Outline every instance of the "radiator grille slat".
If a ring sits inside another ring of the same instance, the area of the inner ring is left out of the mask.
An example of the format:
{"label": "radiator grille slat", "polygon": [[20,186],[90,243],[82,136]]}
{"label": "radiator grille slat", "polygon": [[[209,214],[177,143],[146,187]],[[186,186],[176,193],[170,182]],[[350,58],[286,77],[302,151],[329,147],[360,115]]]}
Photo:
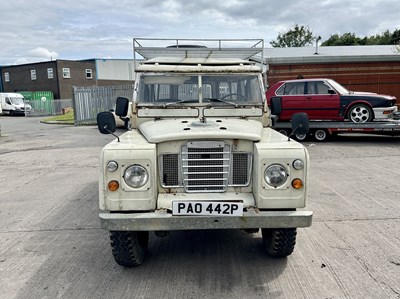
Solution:
{"label": "radiator grille slat", "polygon": [[166,188],[177,187],[183,187],[186,192],[225,192],[228,186],[249,186],[252,160],[252,153],[244,152],[231,152],[231,146],[223,142],[213,141],[199,141],[197,142],[189,142],[183,145],[180,153],[172,154],[163,154],[159,157],[161,185]]}
{"label": "radiator grille slat", "polygon": [[182,159],[183,183],[186,192],[222,192],[226,190],[228,183],[230,164],[230,146],[221,142],[189,142],[183,146],[181,151]]}

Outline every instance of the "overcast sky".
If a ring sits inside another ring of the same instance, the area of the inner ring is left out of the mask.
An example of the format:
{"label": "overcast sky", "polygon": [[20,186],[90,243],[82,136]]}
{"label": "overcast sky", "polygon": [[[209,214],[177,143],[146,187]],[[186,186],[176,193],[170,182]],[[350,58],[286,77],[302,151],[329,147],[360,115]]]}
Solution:
{"label": "overcast sky", "polygon": [[400,0],[319,0],[287,0],[282,1],[264,0],[109,0],[37,0],[33,1],[19,0],[0,0],[0,65],[18,64],[59,59],[76,60],[94,58],[110,58],[119,59],[132,58],[132,37],[172,38],[251,38],[264,39],[267,47],[271,40],[275,40],[280,32],[284,33],[289,28],[293,28],[295,24],[308,26],[314,35],[320,35],[323,42],[333,34],[342,34],[350,31],[361,37],[368,36],[390,30],[400,29]]}

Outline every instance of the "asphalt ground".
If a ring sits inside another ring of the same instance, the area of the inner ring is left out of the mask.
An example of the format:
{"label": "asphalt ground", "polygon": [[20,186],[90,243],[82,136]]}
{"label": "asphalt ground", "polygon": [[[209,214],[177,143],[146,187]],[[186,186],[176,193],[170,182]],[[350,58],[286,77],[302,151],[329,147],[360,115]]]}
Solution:
{"label": "asphalt ground", "polygon": [[0,298],[236,298],[400,298],[400,137],[346,136],[324,143],[305,142],[311,156],[310,190],[307,209],[314,211],[314,219],[311,228],[299,229],[294,253],[286,259],[276,259],[266,256],[262,246],[261,235],[232,230],[174,232],[168,237],[160,238],[151,233],[148,256],[142,266],[130,269],[118,266],[114,261],[110,249],[108,232],[100,229],[98,217],[98,165],[101,148],[114,137],[101,134],[92,126],[79,127],[41,123],[39,118],[0,117],[1,132],[0,147]]}

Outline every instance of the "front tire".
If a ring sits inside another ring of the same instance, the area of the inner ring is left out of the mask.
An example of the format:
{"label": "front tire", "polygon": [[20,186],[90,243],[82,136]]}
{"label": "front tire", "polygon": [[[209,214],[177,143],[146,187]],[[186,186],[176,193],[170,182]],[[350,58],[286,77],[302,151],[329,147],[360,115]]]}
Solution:
{"label": "front tire", "polygon": [[297,228],[282,228],[280,229],[262,229],[262,236],[265,249],[270,256],[277,257],[287,257],[293,252],[296,242]]}
{"label": "front tire", "polygon": [[113,255],[116,262],[120,265],[126,267],[132,267],[136,266],[141,265],[147,252],[149,233],[148,231],[110,231],[110,241]]}
{"label": "front tire", "polygon": [[371,121],[373,118],[373,113],[370,107],[367,106],[363,104],[356,104],[350,108],[348,115],[348,117],[352,122],[357,123],[365,123]]}

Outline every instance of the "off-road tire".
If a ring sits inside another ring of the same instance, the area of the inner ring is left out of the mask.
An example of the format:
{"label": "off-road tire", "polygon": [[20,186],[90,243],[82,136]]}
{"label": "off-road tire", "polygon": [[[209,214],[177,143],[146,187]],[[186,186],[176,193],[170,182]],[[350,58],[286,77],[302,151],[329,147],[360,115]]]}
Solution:
{"label": "off-road tire", "polygon": [[136,266],[141,265],[145,256],[147,249],[148,244],[149,232],[147,231],[110,231],[110,241],[113,255],[116,262],[120,265],[126,267],[132,267]]}
{"label": "off-road tire", "polygon": [[296,238],[297,232],[296,228],[283,228],[281,229],[262,229],[262,236],[265,249],[270,256],[277,257],[286,257],[290,255],[293,251],[296,243]]}

